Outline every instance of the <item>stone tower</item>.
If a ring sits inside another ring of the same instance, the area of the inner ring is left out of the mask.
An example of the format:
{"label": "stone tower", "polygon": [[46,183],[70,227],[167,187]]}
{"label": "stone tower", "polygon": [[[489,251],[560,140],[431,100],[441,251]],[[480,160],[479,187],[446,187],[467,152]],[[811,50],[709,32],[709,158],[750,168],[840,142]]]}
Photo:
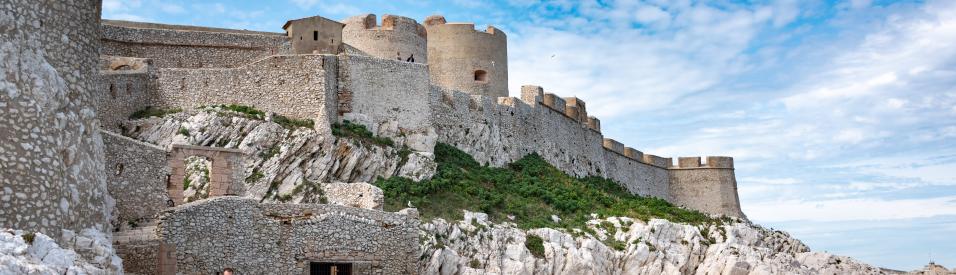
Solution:
{"label": "stone tower", "polygon": [[411,18],[392,15],[384,15],[380,26],[378,25],[374,13],[347,18],[344,22],[345,26],[342,32],[342,38],[344,43],[365,54],[379,58],[406,61],[413,59],[417,63],[427,63],[426,32],[424,27]]}
{"label": "stone tower", "polygon": [[282,28],[286,30],[292,45],[292,49],[295,54],[338,54],[340,50],[340,46],[342,42],[342,29],[344,25],[336,21],[319,16],[310,17],[287,21]]}
{"label": "stone tower", "polygon": [[438,15],[426,17],[425,24],[427,32],[427,47],[430,78],[433,84],[449,89],[458,90],[472,94],[496,97],[508,97],[507,37],[504,32],[491,26],[484,31],[476,31],[473,23],[446,23],[444,17]]}
{"label": "stone tower", "polygon": [[7,76],[0,79],[0,168],[0,228],[12,228],[42,233],[55,238],[65,234],[62,230],[80,231],[86,229],[95,229],[110,235],[110,213],[113,203],[107,191],[103,145],[95,112],[93,96],[98,60],[98,45],[101,1],[97,0],[6,0],[0,7],[0,52],[0,74]]}

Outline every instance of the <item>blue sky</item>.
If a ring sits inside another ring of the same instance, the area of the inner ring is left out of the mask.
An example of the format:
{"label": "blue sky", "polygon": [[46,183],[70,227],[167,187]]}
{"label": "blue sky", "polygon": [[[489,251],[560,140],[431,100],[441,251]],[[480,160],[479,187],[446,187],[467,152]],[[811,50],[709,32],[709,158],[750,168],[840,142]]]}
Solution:
{"label": "blue sky", "polygon": [[956,267],[956,1],[889,1],[867,0],[837,1],[676,1],[648,0],[564,1],[541,2],[528,0],[491,1],[330,1],[318,0],[252,1],[104,0],[104,18],[245,29],[280,32],[285,20],[315,15],[338,19],[365,13],[405,15],[420,20],[430,14],[443,14],[450,21],[475,22],[479,29],[490,23],[508,33],[511,92],[515,96],[521,85],[534,84],[563,96],[577,96],[588,102],[589,112],[601,118],[604,134],[645,152],[666,156],[728,155],[735,157],[742,207],[752,220],[765,226],[788,231],[815,249],[851,256],[878,266],[907,270],[923,267],[930,259],[951,268]]}

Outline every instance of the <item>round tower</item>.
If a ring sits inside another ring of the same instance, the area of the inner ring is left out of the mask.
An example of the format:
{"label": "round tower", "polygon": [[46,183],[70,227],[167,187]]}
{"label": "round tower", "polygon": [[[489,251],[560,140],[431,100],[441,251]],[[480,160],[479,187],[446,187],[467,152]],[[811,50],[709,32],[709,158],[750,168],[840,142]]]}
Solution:
{"label": "round tower", "polygon": [[473,23],[446,23],[444,17],[435,15],[425,19],[425,27],[427,31],[427,47],[430,78],[433,84],[453,90],[458,90],[472,94],[499,97],[508,97],[507,39],[505,33],[489,25],[485,31],[476,31]]}
{"label": "round tower", "polygon": [[[427,63],[426,36],[425,28],[413,19],[394,15],[383,15],[381,25],[377,25],[376,14],[367,14],[351,17],[345,20],[342,36],[344,42],[356,50],[371,56],[387,59],[394,59],[419,63]],[[353,49],[346,49],[347,52]]]}

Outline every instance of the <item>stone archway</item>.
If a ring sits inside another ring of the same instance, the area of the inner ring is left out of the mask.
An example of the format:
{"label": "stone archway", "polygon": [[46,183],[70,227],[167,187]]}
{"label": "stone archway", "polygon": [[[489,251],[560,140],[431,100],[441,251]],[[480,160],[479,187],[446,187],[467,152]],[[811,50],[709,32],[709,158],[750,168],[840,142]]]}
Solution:
{"label": "stone archway", "polygon": [[171,170],[170,180],[167,184],[167,191],[174,205],[181,205],[184,201],[184,183],[187,179],[187,157],[196,156],[211,162],[208,172],[208,197],[212,197],[232,195],[240,195],[244,192],[242,184],[242,170],[243,152],[233,149],[175,144],[168,159]]}

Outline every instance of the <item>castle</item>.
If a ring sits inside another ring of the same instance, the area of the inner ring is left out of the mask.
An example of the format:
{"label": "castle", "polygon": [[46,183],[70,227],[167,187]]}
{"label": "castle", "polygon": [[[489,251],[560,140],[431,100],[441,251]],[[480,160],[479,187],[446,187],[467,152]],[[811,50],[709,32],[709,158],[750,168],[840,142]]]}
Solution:
{"label": "castle", "polygon": [[[4,212],[0,212],[0,227],[35,228],[47,233],[92,227],[108,232],[112,200],[101,187],[108,186],[121,220],[163,216],[156,224],[116,235],[116,244],[129,270],[170,275],[178,270],[213,271],[232,265],[248,273],[283,271],[305,273],[317,262],[351,262],[356,272],[374,274],[414,273],[419,219],[413,208],[394,213],[371,209],[324,205],[264,204],[230,195],[242,195],[242,153],[231,149],[177,145],[170,151],[112,133],[134,112],[150,106],[188,109],[217,104],[242,104],[294,118],[313,120],[316,132],[330,133],[332,124],[344,119],[364,125],[378,136],[389,137],[417,152],[432,152],[437,142],[447,143],[469,153],[480,162],[499,167],[535,152],[559,169],[575,176],[599,176],[615,180],[633,194],[657,197],[705,213],[745,218],[739,207],[732,157],[680,157],[675,165],[672,159],[647,154],[602,135],[599,119],[588,115],[583,99],[557,96],[537,86],[522,86],[519,97],[508,97],[507,36],[494,26],[479,32],[471,23],[450,23],[440,16],[429,16],[420,25],[416,20],[399,16],[360,15],[338,22],[318,16],[288,21],[283,27],[287,33],[275,33],[109,20],[98,21],[99,10],[76,9],[78,22],[49,19],[42,28],[65,28],[81,30],[69,43],[54,35],[24,45],[41,45],[61,76],[81,72],[62,87],[75,90],[68,99],[55,96],[56,109],[37,102],[43,116],[20,127],[10,120],[0,124],[0,134],[15,141],[28,136],[33,128],[54,129],[71,144],[24,145],[20,142],[5,142],[0,160],[17,160],[17,154],[27,154],[23,166],[34,159],[55,172],[35,173],[25,167],[3,171],[3,184],[17,190],[0,190]],[[211,199],[182,205],[182,189],[173,184],[183,180],[185,156],[201,155],[213,160]],[[38,201],[17,195],[25,190],[64,197]],[[34,190],[42,182],[55,182],[48,190]],[[67,56],[84,58],[83,62],[66,62]],[[50,156],[63,164],[39,161]],[[58,179],[32,179],[52,174]],[[375,237],[373,243],[354,236]],[[31,217],[32,209],[46,209]],[[61,6],[45,9],[58,13]],[[344,227],[355,235],[342,234]],[[95,61],[98,41],[99,61]]]}

